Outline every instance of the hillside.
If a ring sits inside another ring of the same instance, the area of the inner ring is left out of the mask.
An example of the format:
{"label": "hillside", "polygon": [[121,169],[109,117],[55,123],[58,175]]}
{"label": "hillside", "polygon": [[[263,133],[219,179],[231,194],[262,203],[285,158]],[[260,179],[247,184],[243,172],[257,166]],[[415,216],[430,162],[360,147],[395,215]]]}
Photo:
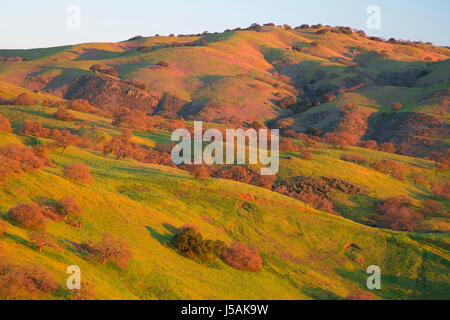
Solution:
{"label": "hillside", "polygon": [[[427,44],[375,39],[346,29],[318,26],[292,29],[272,26],[253,26],[247,29],[214,34],[143,37],[117,43],[92,43],[52,48],[25,50],[0,50],[0,57],[24,57],[0,63],[0,267],[0,275],[7,275],[7,265],[41,265],[59,284],[56,290],[18,291],[16,298],[49,299],[74,299],[65,286],[67,265],[79,265],[83,282],[93,286],[96,299],[344,299],[359,289],[366,292],[367,266],[379,265],[382,276],[382,290],[372,291],[373,299],[448,299],[450,295],[450,230],[448,188],[449,175],[448,164],[449,127],[448,104],[450,49]],[[202,167],[206,172],[187,166],[176,166],[168,160],[171,131],[181,127],[192,127],[192,120],[204,120],[204,127],[270,127],[281,129],[280,170],[273,180],[257,180],[252,166],[243,166],[242,171],[212,166]],[[262,264],[257,272],[236,269],[223,258],[200,259],[182,254],[173,247],[173,237],[187,224],[200,232],[205,239],[221,240],[228,246],[236,241],[258,249]],[[54,236],[59,249],[45,247],[41,252],[32,241],[34,232],[11,219],[10,208],[33,202],[50,211],[62,198],[70,196],[79,204],[77,225],[64,218],[46,216],[47,232]],[[91,258],[90,244],[99,242],[106,233],[124,240],[132,254],[125,268],[112,260],[103,264]],[[68,165],[80,162],[91,168],[92,182],[82,183],[72,180],[66,171]],[[51,160],[29,169],[24,166],[35,159],[23,156],[22,171],[9,162],[24,145],[33,155]],[[393,197],[407,202],[398,208],[405,225],[388,222],[392,211],[379,209]],[[0,278],[0,299],[8,284]],[[393,108],[393,102],[401,103],[401,108]],[[4,118],[11,124],[11,131],[5,124]]]}

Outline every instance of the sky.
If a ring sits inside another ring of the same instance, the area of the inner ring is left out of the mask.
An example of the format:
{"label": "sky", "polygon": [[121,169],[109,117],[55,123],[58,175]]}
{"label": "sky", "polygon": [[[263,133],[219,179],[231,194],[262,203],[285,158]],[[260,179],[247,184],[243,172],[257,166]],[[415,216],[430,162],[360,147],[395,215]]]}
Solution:
{"label": "sky", "polygon": [[[448,16],[450,9],[450,0],[274,0],[133,0],[12,0],[0,0],[0,49],[23,49],[49,47],[90,42],[115,42],[125,40],[136,35],[151,36],[157,34],[163,35],[200,33],[204,31],[219,32],[237,27],[247,27],[255,22],[261,24],[269,22],[294,26],[320,23],[333,26],[348,26],[363,30],[370,35],[407,40],[418,40],[444,46],[450,46],[450,20]],[[380,29],[368,28],[367,21],[371,14],[367,14],[367,8],[372,5],[378,6],[380,10]]]}

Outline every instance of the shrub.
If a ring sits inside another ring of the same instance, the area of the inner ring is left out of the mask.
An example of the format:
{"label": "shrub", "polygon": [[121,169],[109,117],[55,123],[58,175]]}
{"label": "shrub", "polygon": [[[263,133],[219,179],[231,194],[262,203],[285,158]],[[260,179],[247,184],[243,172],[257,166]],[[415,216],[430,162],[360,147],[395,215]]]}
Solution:
{"label": "shrub", "polygon": [[332,145],[333,147],[338,148],[346,148],[349,144],[349,138],[343,133],[326,133],[324,137],[326,142]]}
{"label": "shrub", "polygon": [[165,68],[169,67],[169,65],[166,61],[160,61],[156,64],[162,67],[167,67]]}
{"label": "shrub", "polygon": [[34,203],[27,204],[22,204],[10,209],[8,213],[9,219],[16,224],[21,227],[29,229],[38,230],[45,229],[47,224],[44,215],[42,214],[42,210],[40,206]]}
{"label": "shrub", "polygon": [[250,182],[250,184],[258,186],[264,188],[271,189],[274,182],[276,178],[276,175],[260,175],[256,174],[258,175],[253,176]]}
{"label": "shrub", "polygon": [[62,220],[66,220],[69,215],[77,214],[81,213],[81,209],[77,201],[74,197],[69,196],[65,196],[67,197],[64,197],[55,204],[55,208],[59,216],[60,216],[64,219]]}
{"label": "shrub", "polygon": [[64,121],[71,121],[75,119],[75,116],[65,108],[61,107],[55,112],[54,116],[56,119]]}
{"label": "shrub", "polygon": [[3,117],[4,116],[0,115],[0,131],[7,132],[9,133],[12,132],[12,128],[10,123],[8,119]]}
{"label": "shrub", "polygon": [[313,159],[313,153],[310,152],[306,150],[304,150],[300,152],[300,158],[307,160],[309,160]]}
{"label": "shrub", "polygon": [[37,100],[32,94],[27,93],[23,93],[14,99],[14,100],[13,104],[18,105],[32,105],[36,104]]}
{"label": "shrub", "polygon": [[447,183],[439,185],[434,185],[432,188],[432,192],[433,196],[442,198],[449,199],[450,197],[450,183]]}
{"label": "shrub", "polygon": [[439,202],[430,199],[426,199],[422,201],[422,206],[423,210],[422,211],[426,214],[438,213],[442,210],[444,206]]}
{"label": "shrub", "polygon": [[234,268],[241,270],[245,270],[252,271],[256,272],[262,269],[262,260],[259,254],[259,250],[256,248],[248,248],[245,244],[238,242],[233,242],[223,255],[223,260],[229,265]]}
{"label": "shrub", "polygon": [[376,141],[372,140],[367,140],[369,141],[361,141],[359,144],[361,147],[373,150],[378,150],[378,146]]}
{"label": "shrub", "polygon": [[396,162],[392,160],[384,160],[380,161],[376,161],[372,163],[372,167],[376,170],[383,173],[390,175],[395,178],[399,180],[403,181],[406,179],[405,174],[405,170],[401,165]]}
{"label": "shrub", "polygon": [[346,296],[346,300],[375,300],[376,298],[376,297],[373,293],[360,289],[356,289],[352,291]]}
{"label": "shrub", "polygon": [[381,151],[389,153],[394,153],[396,150],[395,146],[392,143],[388,142],[384,142],[386,143],[381,144],[379,148],[379,151]]}
{"label": "shrub", "polygon": [[43,252],[42,251],[44,247],[49,247],[54,249],[58,249],[59,247],[56,238],[51,234],[45,231],[40,231],[42,232],[35,232],[30,234],[29,237],[31,243],[39,248],[39,252]]}
{"label": "shrub", "polygon": [[410,199],[403,196],[390,198],[384,201],[377,206],[377,212],[383,216],[383,223],[385,227],[395,230],[402,231],[406,231],[410,232],[414,231],[416,227],[418,222],[422,217],[419,213],[416,212],[412,206],[412,203]]}
{"label": "shrub", "polygon": [[70,179],[79,183],[85,184],[89,184],[92,180],[91,172],[91,168],[85,164],[80,162],[76,163],[73,163],[66,166],[65,165],[64,172],[64,176]]}
{"label": "shrub", "polygon": [[400,110],[402,108],[402,104],[398,102],[394,102],[392,105],[392,108],[395,110]]}
{"label": "shrub", "polygon": [[422,172],[413,172],[411,176],[413,182],[418,185],[429,188],[429,184],[428,182],[424,176]]}
{"label": "shrub", "polygon": [[361,155],[357,154],[342,154],[340,158],[340,159],[345,161],[357,163],[357,164],[362,165],[367,163],[367,158]]}
{"label": "shrub", "polygon": [[47,156],[43,153],[36,150],[31,147],[24,146],[19,144],[12,143],[4,146],[0,148],[0,159],[5,167],[9,167],[15,171],[19,173],[23,171],[27,172],[32,170],[39,169],[50,164],[50,161]]}
{"label": "shrub", "polygon": [[195,166],[194,171],[193,169],[192,173],[195,177],[196,178],[201,180],[202,179],[206,179],[210,177],[210,174],[208,170],[205,166],[199,165],[201,166]]}
{"label": "shrub", "polygon": [[18,132],[21,134],[25,134],[38,137],[42,137],[47,138],[50,134],[50,129],[46,128],[44,128],[41,122],[37,121],[25,120],[22,129]]}
{"label": "shrub", "polygon": [[56,291],[59,287],[58,283],[50,273],[40,266],[30,266],[16,265],[9,263],[4,263],[0,265],[0,299],[10,300],[15,299],[25,299],[36,296],[38,294],[48,294]]}
{"label": "shrub", "polygon": [[91,253],[91,257],[95,259],[99,259],[102,264],[106,264],[106,262],[110,261],[118,265],[122,269],[126,269],[128,264],[128,260],[131,259],[132,255],[128,245],[121,239],[114,236],[110,234],[104,234],[102,240],[94,245]]}
{"label": "shrub", "polygon": [[9,224],[7,222],[0,219],[0,238],[2,238],[3,237],[5,232],[7,232],[9,228]]}

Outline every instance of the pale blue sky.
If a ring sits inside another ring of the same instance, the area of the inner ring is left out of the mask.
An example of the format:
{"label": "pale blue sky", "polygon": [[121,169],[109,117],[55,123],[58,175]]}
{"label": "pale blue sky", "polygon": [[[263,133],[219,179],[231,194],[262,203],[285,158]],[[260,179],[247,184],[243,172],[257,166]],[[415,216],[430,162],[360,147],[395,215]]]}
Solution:
{"label": "pale blue sky", "polygon": [[[305,23],[310,24],[320,23],[334,26],[343,25],[365,30],[369,35],[415,40],[430,41],[438,45],[450,45],[449,37],[450,23],[448,16],[450,9],[450,0],[276,0],[160,0],[120,0],[4,0],[0,0],[0,49],[46,47],[87,42],[114,42],[124,40],[138,34],[149,36],[156,34],[167,35],[171,33],[180,34],[221,31],[228,28],[247,27],[253,22],[298,25]],[[367,17],[366,8],[370,5],[378,5],[381,9],[381,30],[368,30],[366,24]],[[69,30],[66,26],[67,17],[66,8],[71,5],[78,5],[81,10],[81,30]]]}

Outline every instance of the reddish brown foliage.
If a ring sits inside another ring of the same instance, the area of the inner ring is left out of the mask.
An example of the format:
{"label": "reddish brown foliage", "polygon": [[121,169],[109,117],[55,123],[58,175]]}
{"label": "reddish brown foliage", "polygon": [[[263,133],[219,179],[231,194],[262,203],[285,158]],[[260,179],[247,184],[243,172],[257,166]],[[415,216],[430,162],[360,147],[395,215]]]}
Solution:
{"label": "reddish brown foliage", "polygon": [[12,132],[12,128],[10,123],[8,119],[3,117],[4,116],[0,115],[0,131],[7,132],[9,133]]}
{"label": "reddish brown foliage", "polygon": [[378,146],[376,141],[372,140],[367,140],[369,141],[361,141],[359,144],[361,147],[373,150],[378,150]]}
{"label": "reddish brown foliage", "polygon": [[39,252],[42,252],[43,248],[46,247],[57,249],[59,248],[56,238],[51,234],[45,231],[40,231],[42,232],[35,232],[30,234],[29,236],[30,242],[34,245],[39,248]]}
{"label": "reddish brown foliage", "polygon": [[18,133],[30,135],[38,137],[42,137],[47,138],[50,134],[50,129],[46,128],[44,128],[41,122],[37,121],[25,120],[22,129]]}
{"label": "reddish brown foliage", "polygon": [[428,215],[431,214],[440,213],[444,206],[441,203],[430,199],[427,199],[422,201],[423,212]]}
{"label": "reddish brown foliage", "polygon": [[449,199],[450,197],[450,183],[447,183],[439,185],[434,185],[432,188],[432,192],[433,196],[442,198]]}
{"label": "reddish brown foliage", "polygon": [[18,173],[18,174],[42,168],[42,167],[50,165],[51,163],[46,154],[37,149],[35,151],[33,148],[24,146],[19,144],[8,144],[0,148],[0,182],[5,182],[9,178],[12,173]]}
{"label": "reddish brown foliage", "polygon": [[392,105],[392,108],[395,110],[400,110],[402,108],[402,104],[398,102],[394,102]]}
{"label": "reddish brown foliage", "polygon": [[206,179],[210,177],[210,174],[208,170],[205,166],[199,165],[200,166],[195,166],[194,171],[193,169],[192,173],[195,177],[196,178],[201,180],[202,179]]}
{"label": "reddish brown foliage", "polygon": [[0,299],[10,300],[17,299],[25,299],[36,298],[36,295],[41,294],[47,294],[52,293],[58,289],[59,285],[52,275],[46,270],[40,266],[31,266],[15,265],[6,261],[0,261]]}
{"label": "reddish brown foliage", "polygon": [[379,148],[379,151],[381,151],[389,153],[394,153],[396,150],[395,146],[392,143],[388,142],[384,142],[386,143],[381,144]]}
{"label": "reddish brown foliage", "polygon": [[376,298],[376,297],[373,293],[360,289],[355,289],[347,295],[346,300],[375,300]]}
{"label": "reddish brown foliage", "polygon": [[256,248],[250,248],[242,243],[238,242],[233,242],[226,250],[223,256],[223,260],[229,265],[234,268],[241,270],[245,270],[252,271],[256,272],[262,269],[262,260],[259,254],[259,250]]}
{"label": "reddish brown foliage", "polygon": [[45,229],[47,223],[45,218],[42,213],[42,210],[40,206],[34,203],[27,204],[22,204],[10,209],[8,213],[9,219],[16,224],[21,227],[29,229],[38,230]]}
{"label": "reddish brown foliage", "polygon": [[271,189],[275,180],[276,180],[276,175],[257,175],[253,176],[250,182],[250,184],[258,186],[264,188]]}
{"label": "reddish brown foliage", "polygon": [[73,214],[77,214],[81,213],[81,209],[76,198],[69,196],[65,196],[67,197],[64,197],[55,204],[55,207],[57,214],[65,220],[66,220],[69,215]]}
{"label": "reddish brown foliage", "polygon": [[337,148],[346,148],[352,140],[352,138],[347,134],[343,132],[339,133],[326,133],[324,137],[326,142]]}
{"label": "reddish brown foliage", "polygon": [[75,119],[75,115],[68,111],[67,110],[66,108],[61,107],[55,112],[54,116],[56,119],[64,121],[71,121]]}
{"label": "reddish brown foliage", "polygon": [[381,203],[377,206],[377,212],[383,216],[383,225],[388,228],[395,230],[402,231],[406,231],[410,232],[414,231],[416,227],[422,216],[413,209],[411,200],[405,197],[401,196],[402,197],[396,197],[390,198],[385,201]]}
{"label": "reddish brown foliage", "polygon": [[76,163],[73,163],[66,166],[65,165],[64,172],[64,176],[79,183],[88,184],[92,181],[91,170],[91,168],[85,164],[80,162]]}
{"label": "reddish brown foliage", "polygon": [[95,259],[104,264],[109,261],[117,264],[121,268],[125,270],[128,264],[128,260],[131,259],[132,255],[128,245],[121,239],[109,234],[104,234],[102,240],[94,245],[91,254],[91,258]]}
{"label": "reddish brown foliage", "polygon": [[13,104],[20,105],[32,105],[36,104],[37,100],[32,94],[27,93],[23,93],[18,96],[18,97],[14,99]]}

